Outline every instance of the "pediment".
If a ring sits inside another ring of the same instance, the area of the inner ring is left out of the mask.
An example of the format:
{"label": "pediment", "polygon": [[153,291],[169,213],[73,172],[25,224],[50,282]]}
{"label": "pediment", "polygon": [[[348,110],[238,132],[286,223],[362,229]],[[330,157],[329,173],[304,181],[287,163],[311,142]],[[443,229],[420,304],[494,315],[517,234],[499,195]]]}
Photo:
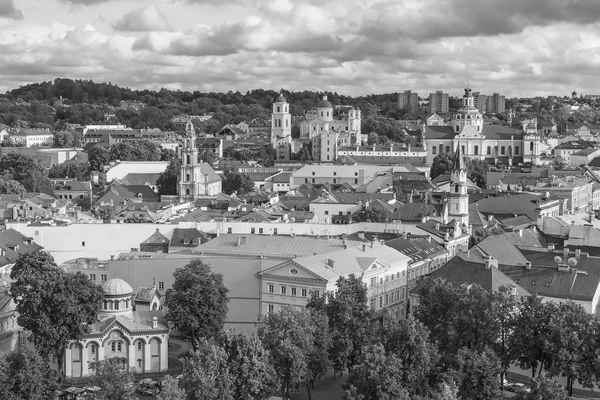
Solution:
{"label": "pediment", "polygon": [[263,276],[267,275],[271,277],[276,277],[282,279],[298,280],[299,279],[310,279],[327,280],[304,267],[298,263],[292,260],[290,260],[272,267],[260,272],[259,275]]}
{"label": "pediment", "polygon": [[462,130],[455,138],[458,139],[481,139],[485,137],[481,134],[481,133],[477,131],[476,127],[471,125],[466,125]]}

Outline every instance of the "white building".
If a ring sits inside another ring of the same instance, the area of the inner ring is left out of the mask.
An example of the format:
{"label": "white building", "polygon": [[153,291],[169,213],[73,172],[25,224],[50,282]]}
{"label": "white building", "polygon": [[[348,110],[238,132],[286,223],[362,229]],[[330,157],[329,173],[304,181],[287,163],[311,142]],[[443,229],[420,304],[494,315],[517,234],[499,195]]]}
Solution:
{"label": "white building", "polygon": [[16,132],[9,135],[11,140],[15,143],[25,145],[25,147],[42,146],[50,146],[53,144],[53,140],[54,136],[49,129],[21,129]]}
{"label": "white building", "polygon": [[151,174],[164,173],[170,162],[164,161],[119,161],[109,166],[106,172],[106,181],[110,182],[115,179],[122,179],[129,174]]}
{"label": "white building", "polygon": [[97,321],[90,326],[90,332],[81,339],[70,343],[65,352],[64,359],[64,369],[66,378],[83,377],[93,374],[88,363],[109,358],[117,358],[124,364],[140,373],[168,371],[168,351],[169,329],[162,315],[162,311],[157,310],[145,311],[133,311],[133,288],[122,279],[114,278],[101,283],[105,293]]}

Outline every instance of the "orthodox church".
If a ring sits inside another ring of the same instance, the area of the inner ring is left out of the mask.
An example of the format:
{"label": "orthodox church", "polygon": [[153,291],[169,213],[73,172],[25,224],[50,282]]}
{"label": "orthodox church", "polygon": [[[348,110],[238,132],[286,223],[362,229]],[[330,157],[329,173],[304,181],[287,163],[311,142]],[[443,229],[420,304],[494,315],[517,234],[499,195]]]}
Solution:
{"label": "orthodox church", "polygon": [[454,151],[459,148],[465,157],[476,158],[495,164],[501,162],[508,166],[519,163],[531,163],[536,166],[540,163],[542,134],[538,132],[537,119],[525,120],[519,127],[491,125],[484,125],[482,115],[474,105],[474,99],[471,88],[467,87],[462,100],[462,106],[453,116],[449,126],[427,125],[422,126],[423,136],[423,144],[427,151],[427,159],[429,166],[437,155]]}
{"label": "orthodox church", "polygon": [[134,306],[133,288],[122,279],[115,278],[102,283],[104,296],[97,319],[90,327],[90,332],[80,340],[71,343],[65,351],[64,364],[65,378],[85,377],[93,374],[89,367],[89,363],[107,358],[118,358],[124,364],[140,373],[167,371],[168,367],[168,351],[169,329],[158,304],[160,297],[147,295],[156,292],[146,288],[142,296],[135,296],[142,300],[139,308],[144,311],[133,310]]}
{"label": "orthodox church", "polygon": [[288,103],[284,96],[280,95],[273,104],[271,139],[271,143],[277,154],[277,159],[289,159],[290,153],[301,146],[303,142],[311,141],[312,147],[312,156],[315,161],[332,162],[336,160],[338,147],[356,146],[362,145],[363,138],[361,132],[361,111],[351,107],[343,117],[336,119],[334,115],[334,108],[325,95],[315,109],[307,112],[304,119],[300,124],[300,138],[296,141],[292,140],[291,133],[291,116]]}

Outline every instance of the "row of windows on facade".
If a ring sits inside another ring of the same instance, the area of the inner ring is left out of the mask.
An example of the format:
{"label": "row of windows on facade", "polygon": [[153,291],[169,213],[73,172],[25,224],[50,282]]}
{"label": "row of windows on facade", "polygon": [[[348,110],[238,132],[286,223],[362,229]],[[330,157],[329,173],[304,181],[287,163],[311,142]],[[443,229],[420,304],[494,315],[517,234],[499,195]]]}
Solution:
{"label": "row of windows on facade", "polygon": [[[116,341],[112,341],[109,343],[110,349],[112,353],[122,352],[124,347],[124,342],[120,340]],[[96,354],[97,349],[95,344],[91,344],[90,347],[90,353],[92,354]],[[141,341],[137,341],[137,350],[140,351],[142,350],[142,343]],[[79,346],[77,345],[72,345],[75,346]]]}
{"label": "row of windows on facade", "polygon": [[[479,155],[479,146],[475,145],[473,149],[473,154],[475,155]],[[500,154],[502,155],[506,155],[506,148],[507,147],[503,146],[500,149]],[[491,146],[487,146],[487,148],[486,155],[490,155],[492,154],[491,150]],[[515,146],[515,155],[519,155],[520,150],[519,146]],[[437,154],[437,146],[433,146],[432,149],[432,154]],[[446,153],[450,153],[450,146],[446,146],[445,151],[446,149]],[[465,154],[466,154],[465,150],[465,146],[461,146],[461,151]]]}
{"label": "row of windows on facade", "polygon": [[[335,184],[337,183],[337,179],[335,177],[333,180],[334,185]],[[354,179],[354,184],[358,184],[358,179]],[[309,183],[309,182],[308,178],[305,178],[305,183]],[[312,183],[315,183],[315,178],[312,178]],[[327,157],[329,157],[328,155]]]}
{"label": "row of windows on facade", "polygon": [[[159,281],[158,284],[158,289],[163,291],[165,286],[164,281]],[[102,282],[107,281],[107,275],[105,274],[101,274],[100,277],[100,281]],[[89,278],[90,280],[95,282],[96,280],[96,274],[89,274]]]}
{"label": "row of windows on facade", "polygon": [[[73,195],[72,194],[66,195],[68,194],[59,194],[59,199],[73,199]],[[84,199],[84,195],[79,195],[79,199]],[[75,195],[76,197],[77,199],[77,195]]]}
{"label": "row of windows on facade", "polygon": [[[310,292],[311,296],[314,293],[318,298],[319,294],[319,290],[309,290],[305,288],[300,288],[300,296],[303,297],[307,297]],[[280,289],[280,294],[283,295],[287,295],[288,293],[288,287],[281,284]],[[290,294],[293,296],[297,296],[298,292],[298,288],[296,287],[291,287],[290,290]],[[269,284],[267,285],[268,291],[268,293],[274,293],[275,291],[275,285],[273,284]]]}
{"label": "row of windows on facade", "polygon": [[[275,119],[274,122],[274,127],[277,128],[281,128],[282,126],[282,120],[280,119]],[[285,127],[288,128],[289,126],[289,120],[286,119]]]}
{"label": "row of windows on facade", "polygon": [[[264,233],[264,229],[263,228],[259,228],[258,231],[259,234],[263,234]],[[276,235],[278,234],[278,230],[277,228],[273,228],[273,234]],[[251,228],[251,234],[256,234],[256,228]],[[232,233],[231,230],[233,228],[228,228],[228,233]]]}
{"label": "row of windows on facade", "polygon": [[406,287],[401,288],[386,294],[378,296],[379,302],[379,307],[377,307],[377,299],[378,298],[374,297],[370,299],[370,309],[382,308],[391,304],[394,304],[400,301],[405,299],[406,295]]}
{"label": "row of windows on facade", "polygon": [[7,330],[10,328],[14,328],[15,326],[15,319],[17,319],[13,317],[9,319],[7,319],[3,322],[0,322],[0,332]]}

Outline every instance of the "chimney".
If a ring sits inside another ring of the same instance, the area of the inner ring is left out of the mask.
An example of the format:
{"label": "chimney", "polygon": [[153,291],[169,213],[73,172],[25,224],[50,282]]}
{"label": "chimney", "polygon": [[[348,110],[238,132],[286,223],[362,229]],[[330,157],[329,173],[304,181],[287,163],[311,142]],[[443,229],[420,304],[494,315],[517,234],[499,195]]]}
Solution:
{"label": "chimney", "polygon": [[370,247],[373,248],[374,248],[374,244],[376,240],[374,239],[372,239],[370,243]]}
{"label": "chimney", "polygon": [[435,228],[437,230],[441,229],[440,228],[440,223],[436,223]]}
{"label": "chimney", "polygon": [[153,316],[152,319],[152,328],[154,329],[158,329],[158,318],[155,316]]}
{"label": "chimney", "polygon": [[348,245],[346,240],[343,240],[342,245],[343,243],[343,248],[346,249],[348,248]]}
{"label": "chimney", "polygon": [[367,248],[366,244],[363,244],[362,247],[362,251],[365,252],[366,252],[366,248]]}
{"label": "chimney", "polygon": [[218,227],[216,230],[216,236],[219,237],[220,235],[220,230]]}
{"label": "chimney", "polygon": [[577,259],[581,258],[581,249],[575,249],[575,256]]}
{"label": "chimney", "polygon": [[555,244],[553,243],[548,243],[548,251],[554,251],[555,249]]}
{"label": "chimney", "polygon": [[575,225],[575,221],[571,221],[571,225],[574,226]]}
{"label": "chimney", "polygon": [[111,260],[114,260],[114,255],[109,256],[111,257]]}
{"label": "chimney", "polygon": [[531,268],[531,263],[530,261],[526,261],[525,266],[526,270],[530,270]]}
{"label": "chimney", "polygon": [[568,259],[569,253],[569,249],[568,247],[564,247],[563,251],[563,255],[566,261],[567,257]]}
{"label": "chimney", "polygon": [[485,265],[485,269],[491,269],[492,266],[496,267],[497,269],[498,265],[498,260],[497,260],[490,256],[487,256],[485,260],[484,261]]}
{"label": "chimney", "polygon": [[521,238],[523,235],[523,229],[518,229],[518,233]]}

